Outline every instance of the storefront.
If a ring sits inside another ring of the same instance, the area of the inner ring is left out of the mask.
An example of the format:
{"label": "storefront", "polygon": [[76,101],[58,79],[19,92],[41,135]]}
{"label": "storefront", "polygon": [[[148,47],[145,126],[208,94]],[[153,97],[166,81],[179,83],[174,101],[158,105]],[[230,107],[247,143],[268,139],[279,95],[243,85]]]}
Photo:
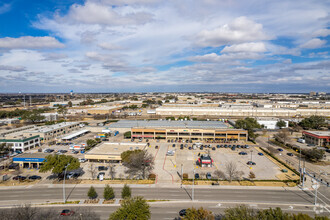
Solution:
{"label": "storefront", "polygon": [[37,153],[35,154],[23,154],[13,158],[13,163],[18,163],[20,168],[37,169],[39,169],[41,165],[45,162],[45,157],[46,155],[42,153]]}

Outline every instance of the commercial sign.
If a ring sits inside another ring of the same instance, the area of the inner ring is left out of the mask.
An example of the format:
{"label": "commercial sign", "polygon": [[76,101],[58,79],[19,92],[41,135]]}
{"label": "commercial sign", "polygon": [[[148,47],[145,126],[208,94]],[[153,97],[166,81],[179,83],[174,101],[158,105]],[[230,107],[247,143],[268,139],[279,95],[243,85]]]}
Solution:
{"label": "commercial sign", "polygon": [[45,160],[45,158],[13,158],[13,162],[44,162]]}

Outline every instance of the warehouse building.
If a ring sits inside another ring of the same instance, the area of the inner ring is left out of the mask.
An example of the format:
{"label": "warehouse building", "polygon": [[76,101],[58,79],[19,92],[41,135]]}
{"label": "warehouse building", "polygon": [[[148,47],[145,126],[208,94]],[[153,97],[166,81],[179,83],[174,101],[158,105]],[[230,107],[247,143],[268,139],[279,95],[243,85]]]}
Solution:
{"label": "warehouse building", "polygon": [[299,108],[295,109],[291,108],[240,108],[234,107],[230,108],[212,107],[160,107],[156,109],[156,115],[167,116],[183,116],[187,115],[192,116],[218,116],[227,117],[231,116],[240,117],[290,117],[303,116],[308,117],[313,115],[326,116],[330,115],[330,109],[325,109]]}
{"label": "warehouse building", "polygon": [[228,127],[228,125],[223,122],[219,121],[178,121],[156,120],[145,121],[139,120],[134,121],[132,120],[122,120],[118,122],[112,124],[108,127],[117,130],[121,130],[125,129],[132,132],[132,137],[137,138],[162,139],[178,139],[201,140],[214,140],[222,142],[227,141],[247,141],[248,137],[247,131],[240,129],[233,129]]}
{"label": "warehouse building", "polygon": [[329,146],[330,144],[330,132],[328,131],[303,131],[302,134],[307,144],[311,144],[317,146]]}

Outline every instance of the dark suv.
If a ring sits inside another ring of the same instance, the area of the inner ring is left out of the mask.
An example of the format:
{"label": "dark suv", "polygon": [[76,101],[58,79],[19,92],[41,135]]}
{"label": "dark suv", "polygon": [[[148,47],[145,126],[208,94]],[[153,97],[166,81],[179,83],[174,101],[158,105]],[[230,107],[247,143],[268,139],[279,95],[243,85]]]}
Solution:
{"label": "dark suv", "polygon": [[99,166],[98,169],[98,171],[107,170],[108,168],[104,166]]}

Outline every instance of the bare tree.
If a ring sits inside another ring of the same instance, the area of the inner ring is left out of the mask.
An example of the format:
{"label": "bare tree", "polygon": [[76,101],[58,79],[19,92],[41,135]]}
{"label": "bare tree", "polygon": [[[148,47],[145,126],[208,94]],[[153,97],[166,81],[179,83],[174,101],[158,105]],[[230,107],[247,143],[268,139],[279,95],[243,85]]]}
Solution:
{"label": "bare tree", "polygon": [[144,180],[148,174],[153,170],[154,164],[152,155],[145,151],[141,151],[139,152],[138,152],[131,154],[129,159],[128,161],[123,163],[124,166],[127,167],[126,173],[132,175],[141,175]]}
{"label": "bare tree", "polygon": [[268,153],[274,154],[278,152],[274,147],[269,146],[268,148],[267,146],[267,150],[270,152]]}
{"label": "bare tree", "polygon": [[280,142],[284,144],[285,146],[290,140],[289,133],[288,129],[282,129],[275,135],[275,139]]}
{"label": "bare tree", "polygon": [[213,176],[216,176],[219,182],[220,179],[225,179],[226,177],[224,173],[225,172],[221,172],[223,171],[216,169],[218,170],[215,170],[213,174],[215,175]]}
{"label": "bare tree", "polygon": [[249,175],[249,179],[252,180],[256,178],[255,174],[251,171],[250,171]]}
{"label": "bare tree", "polygon": [[116,172],[115,169],[115,165],[110,163],[109,164],[109,175],[111,179],[114,179],[115,177]]}
{"label": "bare tree", "polygon": [[231,161],[232,162],[229,162],[225,165],[226,173],[228,177],[230,182],[237,177],[238,171],[237,172],[237,167],[235,163]]}
{"label": "bare tree", "polygon": [[88,170],[90,172],[92,179],[95,179],[97,169],[95,165],[93,164],[95,163],[90,163]]}

